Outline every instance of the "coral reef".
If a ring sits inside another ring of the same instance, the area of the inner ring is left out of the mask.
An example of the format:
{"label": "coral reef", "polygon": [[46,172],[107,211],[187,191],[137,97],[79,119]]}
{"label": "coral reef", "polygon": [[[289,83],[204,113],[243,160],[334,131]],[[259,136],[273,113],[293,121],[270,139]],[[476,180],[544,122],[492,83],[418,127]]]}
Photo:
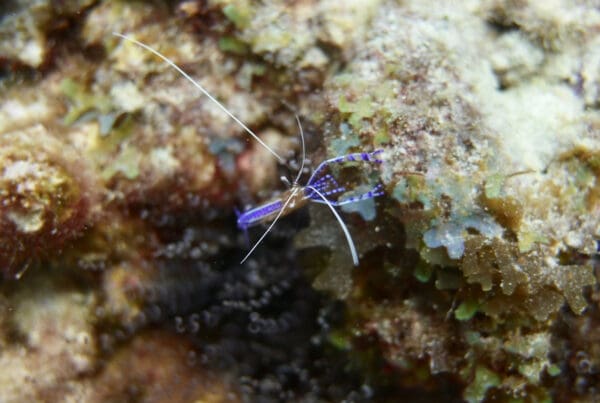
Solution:
{"label": "coral reef", "polygon": [[[128,2],[19,0],[0,6],[0,326],[0,393],[5,401],[397,401],[398,397],[424,401],[592,401],[598,399],[600,300],[597,280],[600,228],[600,12],[594,2],[540,1],[355,1],[265,2],[238,0]],[[356,192],[371,183],[382,182],[387,195],[340,208],[361,257],[355,269],[338,223],[325,206],[315,205],[283,219],[244,265],[238,264],[248,248],[243,235],[236,232],[234,209],[256,204],[280,192],[278,177],[297,172],[300,147],[294,113],[301,117],[311,165],[338,154],[384,148],[381,169],[364,170],[352,162],[334,167],[332,173]],[[132,36],[170,57],[290,163],[283,167],[241,128],[172,68],[142,48],[113,35],[116,31]]]}
{"label": "coral reef", "polygon": [[5,276],[19,276],[35,258],[54,252],[82,232],[86,223],[92,221],[95,200],[93,180],[86,174],[84,165],[78,162],[76,151],[72,147],[66,146],[42,125],[35,125],[19,130],[3,133],[0,139],[0,158],[3,164],[3,170],[0,179],[0,196],[2,200],[0,211],[0,235],[3,241],[0,247],[0,265]]}
{"label": "coral reef", "polygon": [[51,43],[55,35],[59,35],[63,32],[68,30],[69,26],[74,23],[79,13],[83,12],[95,2],[91,0],[81,0],[58,3],[48,0],[17,0],[4,3],[0,11],[3,15],[0,21],[0,58],[9,63],[9,65],[27,67],[38,69],[49,63],[52,51]]}
{"label": "coral reef", "polygon": [[[474,7],[470,4],[433,7],[410,1],[401,7],[385,4],[375,16],[366,41],[343,71],[324,84],[331,110],[327,134],[334,150],[342,140],[349,147],[364,144],[388,146],[382,176],[392,198],[381,205],[375,225],[391,240],[406,238],[404,243],[379,241],[379,249],[388,249],[374,266],[384,273],[360,267],[369,274],[340,270],[340,262],[332,257],[330,272],[345,273],[345,291],[335,294],[346,301],[353,319],[347,330],[358,349],[366,339],[378,338],[383,356],[398,370],[399,382],[414,382],[415,373],[427,372],[442,385],[447,381],[441,374],[453,373],[467,384],[462,398],[474,401],[503,397],[541,399],[563,393],[552,388],[564,365],[550,361],[555,354],[549,341],[565,302],[574,314],[582,314],[590,301],[583,296],[588,286],[597,286],[590,262],[599,233],[597,189],[599,176],[594,162],[600,146],[597,109],[590,107],[578,84],[563,78],[565,74],[579,74],[578,70],[562,71],[553,63],[578,49],[584,54],[594,54],[597,35],[560,21],[552,43],[532,37],[532,30],[519,28],[542,18],[539,5],[524,8],[518,28],[505,33],[495,29],[496,17],[504,5]],[[321,245],[329,237],[313,230],[302,245]],[[583,23],[598,27],[598,11],[589,13]],[[389,229],[401,221],[406,235],[395,237]],[[594,88],[598,80],[593,75],[585,80],[587,88]],[[406,247],[418,250],[419,258],[407,254]],[[569,10],[564,19],[569,20],[579,11]],[[416,286],[416,280],[432,287]],[[551,35],[546,29],[537,34]],[[456,323],[446,323],[453,316]]]}

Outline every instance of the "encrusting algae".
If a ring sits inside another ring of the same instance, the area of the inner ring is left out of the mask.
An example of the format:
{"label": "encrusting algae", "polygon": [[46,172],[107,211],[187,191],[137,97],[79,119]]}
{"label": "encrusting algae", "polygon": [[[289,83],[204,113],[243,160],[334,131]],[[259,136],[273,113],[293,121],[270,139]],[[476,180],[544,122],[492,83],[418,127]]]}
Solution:
{"label": "encrusting algae", "polygon": [[[468,401],[585,401],[598,399],[597,372],[600,365],[597,268],[600,231],[600,11],[588,1],[463,1],[446,4],[430,1],[275,2],[196,0],[166,2],[82,1],[59,6],[54,2],[21,0],[0,8],[0,147],[0,270],[4,278],[0,298],[0,393],[5,401],[79,400],[84,401],[395,401],[405,399]],[[301,151],[294,114],[301,116],[311,165],[334,156],[383,148],[381,169],[364,171],[356,164],[341,165],[332,172],[342,183],[383,183],[387,195],[340,209],[360,255],[360,266],[354,269],[343,234],[326,206],[312,206],[281,221],[245,265],[238,264],[248,249],[243,235],[236,230],[234,208],[259,204],[282,190],[277,177],[290,172],[174,70],[143,49],[113,35],[113,31],[129,35],[171,58],[284,157],[291,159]]]}

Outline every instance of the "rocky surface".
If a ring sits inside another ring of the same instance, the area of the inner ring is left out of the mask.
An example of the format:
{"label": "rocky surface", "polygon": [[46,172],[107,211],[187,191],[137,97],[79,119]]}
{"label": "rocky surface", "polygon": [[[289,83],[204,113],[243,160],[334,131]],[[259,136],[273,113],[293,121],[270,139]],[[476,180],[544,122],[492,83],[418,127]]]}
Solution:
{"label": "rocky surface", "polygon": [[[0,265],[2,276],[0,307],[0,387],[5,401],[393,401],[397,399],[489,401],[588,401],[598,399],[599,351],[596,344],[600,320],[597,277],[600,219],[600,11],[594,1],[465,1],[443,4],[433,1],[299,1],[295,2],[211,1],[152,2],[19,0],[0,6]],[[278,176],[295,176],[301,150],[295,114],[300,115],[311,165],[334,156],[383,148],[384,163],[376,170],[354,162],[332,168],[332,175],[357,193],[380,181],[386,195],[340,209],[360,254],[360,265],[354,268],[341,228],[326,207],[315,205],[283,219],[244,265],[238,264],[248,249],[243,233],[236,230],[234,208],[253,206],[284,192]],[[142,48],[111,33],[123,33],[153,47],[174,61],[290,162],[285,167],[179,73]]]}

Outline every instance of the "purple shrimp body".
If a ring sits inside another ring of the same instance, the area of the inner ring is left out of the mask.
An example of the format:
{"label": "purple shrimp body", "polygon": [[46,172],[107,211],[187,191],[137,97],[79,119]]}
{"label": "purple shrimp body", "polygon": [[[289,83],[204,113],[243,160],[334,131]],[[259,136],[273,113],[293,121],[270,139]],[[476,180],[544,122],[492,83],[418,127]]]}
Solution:
{"label": "purple shrimp body", "polygon": [[[306,196],[316,203],[328,203],[334,206],[340,206],[383,195],[383,188],[380,183],[366,193],[345,199],[340,200],[339,196],[348,190],[344,186],[340,186],[332,175],[328,174],[318,178],[319,174],[327,167],[331,164],[335,163],[350,162],[366,162],[380,164],[384,162],[377,156],[383,152],[383,149],[379,149],[370,153],[365,152],[348,154],[343,156],[336,157],[322,162],[313,173],[307,183],[306,188]],[[338,196],[338,200],[330,198],[330,196]],[[326,197],[326,202],[318,193]],[[315,193],[314,189],[319,191]]]}
{"label": "purple shrimp body", "polygon": [[287,204],[283,215],[303,206],[310,201],[325,204],[330,204],[334,206],[340,206],[383,195],[383,188],[380,183],[366,193],[340,200],[340,196],[347,191],[347,187],[341,186],[331,174],[320,176],[330,164],[348,162],[368,162],[378,164],[384,162],[376,157],[384,150],[379,149],[370,153],[355,153],[337,157],[324,161],[317,167],[304,187],[297,184],[276,199],[246,211],[238,215],[237,226],[244,231],[255,225],[269,222],[278,215],[288,198],[293,198]]}
{"label": "purple shrimp body", "polygon": [[380,183],[367,192],[362,194],[344,199],[343,194],[347,190],[345,186],[340,186],[335,178],[330,174],[321,175],[330,164],[346,162],[366,162],[378,164],[383,162],[376,157],[384,151],[380,149],[370,153],[355,153],[333,158],[322,162],[312,174],[305,187],[298,184],[302,169],[300,169],[297,177],[291,188],[276,199],[238,215],[237,226],[247,234],[247,230],[250,226],[270,222],[269,227],[240,262],[244,263],[273,227],[280,217],[293,211],[310,202],[322,203],[327,205],[338,221],[348,242],[354,266],[358,266],[359,260],[357,251],[348,229],[334,206],[339,206],[383,195],[383,188]]}
{"label": "purple shrimp body", "polygon": [[295,185],[276,199],[246,211],[238,215],[237,222],[238,229],[246,230],[252,226],[272,221],[275,217],[279,215],[282,208],[284,214],[295,210],[303,206],[311,200],[303,195],[303,186]]}
{"label": "purple shrimp body", "polygon": [[259,223],[264,222],[265,218],[275,213],[276,214],[282,207],[284,203],[280,200],[276,200],[271,202],[263,204],[257,207],[253,208],[238,215],[237,220],[237,227],[243,230],[246,230],[250,227],[258,224]]}

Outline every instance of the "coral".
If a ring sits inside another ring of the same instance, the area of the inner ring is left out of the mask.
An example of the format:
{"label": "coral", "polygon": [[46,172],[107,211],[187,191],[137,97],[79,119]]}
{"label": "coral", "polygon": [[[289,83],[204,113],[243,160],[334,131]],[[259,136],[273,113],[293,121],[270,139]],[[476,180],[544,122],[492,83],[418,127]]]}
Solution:
{"label": "coral", "polygon": [[[600,141],[598,45],[599,12],[592,2],[540,1],[354,1],[266,2],[240,1],[83,2],[17,1],[0,7],[12,14],[0,20],[0,242],[0,269],[6,277],[0,291],[0,379],[4,400],[167,401],[396,401],[400,395],[410,400],[525,401],[598,400],[599,390],[597,243],[600,238]],[[355,193],[381,181],[387,195],[339,209],[358,249],[360,265],[354,268],[342,230],[326,206],[314,205],[283,219],[244,265],[238,264],[247,249],[244,236],[236,232],[233,210],[266,200],[284,189],[277,178],[299,170],[298,160],[284,167],[176,71],[145,50],[111,34],[116,31],[133,36],[171,58],[284,157],[292,159],[301,149],[294,112],[301,118],[310,166],[331,156],[383,148],[383,165],[370,171],[350,162],[331,169]]]}
{"label": "coral", "polygon": [[[408,253],[397,242],[379,242],[382,262],[368,262],[382,272],[362,265],[372,278],[364,285],[361,273],[348,274],[337,266],[342,262],[329,260],[320,275],[328,280],[315,286],[333,291],[347,302],[353,322],[347,329],[351,344],[358,349],[367,335],[375,335],[382,355],[404,378],[413,374],[416,358],[403,335],[416,323],[423,323],[434,334],[443,309],[465,326],[444,328],[440,333],[453,338],[455,345],[437,352],[426,349],[438,343],[421,337],[419,358],[428,357],[425,368],[439,385],[445,381],[435,371],[437,359],[445,358],[454,373],[460,372],[466,387],[462,397],[474,402],[500,395],[517,398],[526,393],[546,400],[550,394],[542,379],[561,370],[549,361],[551,326],[562,315],[561,307],[567,303],[573,313],[584,315],[588,306],[585,291],[597,281],[587,260],[592,254],[598,232],[595,157],[599,146],[595,111],[586,110],[584,100],[566,83],[559,80],[556,65],[543,65],[546,57],[554,61],[561,56],[544,54],[547,48],[570,55],[574,48],[588,55],[594,37],[585,33],[569,35],[571,28],[559,21],[555,39],[531,36],[535,30],[522,29],[500,34],[480,22],[468,5],[430,8],[412,1],[399,8],[385,4],[375,16],[365,43],[342,72],[326,83],[330,121],[326,133],[331,150],[384,145],[386,149],[381,177],[394,201],[383,201],[377,211],[379,230],[390,236],[391,229],[402,224],[406,237],[393,238],[418,251],[420,259],[398,260]],[[406,279],[406,271],[434,289],[411,294],[394,279]],[[332,238],[314,229],[308,244],[303,233],[301,246],[328,245]],[[420,308],[430,302],[441,306],[406,319],[404,300]],[[583,24],[592,23],[597,13],[593,11]],[[460,350],[473,359],[464,363]],[[510,368],[518,368],[519,374],[512,376]],[[555,35],[540,29],[539,35]],[[511,343],[501,344],[497,341],[511,339]],[[546,347],[537,349],[537,340]],[[344,292],[339,293],[341,278]],[[396,269],[386,271],[389,264]]]}
{"label": "coral", "polygon": [[75,150],[65,146],[52,136],[44,126],[38,125],[27,129],[6,133],[0,138],[0,158],[3,168],[0,178],[0,195],[2,202],[0,209],[0,235],[3,240],[0,250],[0,264],[5,275],[20,275],[35,258],[53,254],[69,240],[81,234],[87,224],[91,222],[95,200],[94,191],[85,172],[86,166],[77,162]]}
{"label": "coral", "polygon": [[491,63],[495,73],[499,78],[500,84],[505,88],[516,86],[522,81],[529,78],[536,73],[544,59],[543,51],[528,41],[527,37],[520,31],[510,31],[499,37],[496,43],[497,49],[491,57]]}
{"label": "coral", "polygon": [[[170,333],[154,331],[142,334],[125,347],[119,350],[107,363],[93,385],[89,386],[83,395],[86,401],[95,402],[122,400],[138,400],[158,402],[187,401],[220,402],[229,401],[233,402],[241,401],[239,389],[231,382],[201,367],[196,356],[194,347],[183,337],[174,337]],[[180,385],[173,389],[173,384]]]}
{"label": "coral", "polygon": [[41,67],[47,60],[50,49],[48,42],[49,37],[53,32],[63,30],[68,23],[68,19],[74,15],[83,11],[92,4],[93,0],[81,0],[63,3],[58,6],[50,0],[19,0],[5,6],[8,10],[1,10],[11,18],[1,18],[0,23],[0,59],[4,64],[8,61],[29,66],[35,68]]}
{"label": "coral", "polygon": [[[236,175],[236,166],[244,167],[243,160],[255,158],[264,168],[251,167],[253,171],[274,172],[275,159],[259,157],[264,154],[259,145],[249,143],[247,134],[187,81],[171,68],[141,48],[112,36],[110,29],[99,30],[98,22],[114,19],[115,14],[131,15],[134,22],[121,31],[153,46],[152,38],[160,37],[166,42],[177,42],[180,46],[165,51],[159,46],[155,46],[179,65],[196,67],[186,69],[189,74],[197,78],[215,97],[228,99],[227,107],[250,127],[258,127],[273,110],[273,104],[256,102],[248,92],[237,91],[236,69],[240,69],[240,77],[246,74],[244,69],[249,65],[225,57],[212,37],[199,42],[193,33],[165,26],[165,22],[144,25],[144,18],[155,17],[160,10],[140,4],[105,3],[92,10],[83,28],[84,40],[91,44],[104,46],[108,53],[108,63],[100,68],[97,76],[120,73],[109,90],[100,80],[95,85],[96,108],[107,97],[110,105],[101,112],[99,123],[109,118],[122,115],[126,117],[116,121],[109,133],[97,135],[92,151],[107,184],[119,199],[126,199],[128,204],[182,206],[191,203],[199,205],[203,199],[219,205],[231,206],[230,189],[239,186],[238,180],[251,174]],[[274,148],[289,146],[278,131],[272,129],[266,137]],[[263,187],[273,181],[272,176],[252,176],[252,189]],[[170,200],[163,204],[166,194]]]}
{"label": "coral", "polygon": [[600,22],[600,13],[584,1],[572,3],[561,0],[548,2],[501,0],[486,3],[480,11],[493,23],[501,27],[516,27],[522,32],[528,35],[546,49],[557,51],[563,49],[572,43],[580,43],[593,36],[593,27],[597,27]]}
{"label": "coral", "polygon": [[[470,236],[467,241],[465,257],[461,260],[460,268],[467,283],[477,283],[489,297],[484,296],[485,302],[479,301],[481,311],[493,316],[513,315],[517,312],[528,312],[536,319],[542,321],[561,307],[565,298],[574,312],[581,313],[587,304],[582,295],[582,287],[595,284],[596,280],[590,267],[570,265],[571,266],[549,265],[541,260],[541,250],[535,249],[523,254],[519,253],[517,245],[496,238],[490,242],[482,236]],[[494,291],[499,286],[501,290]]]}
{"label": "coral", "polygon": [[488,389],[496,387],[500,384],[500,377],[496,374],[485,367],[481,366],[476,369],[475,378],[473,382],[465,390],[464,398],[468,402],[479,402],[485,399]]}
{"label": "coral", "polygon": [[42,123],[52,123],[58,114],[64,113],[64,109],[60,103],[54,102],[58,94],[54,80],[50,79],[41,83],[25,83],[19,86],[10,86],[4,81],[6,88],[3,89],[0,105],[0,129],[3,132],[10,132],[15,131]]}
{"label": "coral", "polygon": [[[290,6],[285,4],[263,3],[245,0],[235,1],[218,1],[211,2],[217,6],[221,6],[223,14],[231,21],[237,30],[235,38],[237,43],[246,44],[253,54],[260,55],[270,62],[278,66],[287,66],[298,65],[303,68],[325,69],[329,61],[327,46],[341,50],[348,48],[353,42],[360,39],[369,21],[381,0],[345,2],[342,7],[337,1],[322,1],[312,4]],[[313,24],[319,20],[318,26]]]}
{"label": "coral", "polygon": [[45,400],[78,399],[86,386],[79,380],[91,375],[98,369],[97,350],[94,328],[94,316],[93,311],[96,301],[94,292],[84,291],[70,284],[60,284],[47,276],[46,272],[42,276],[28,277],[29,283],[21,283],[9,292],[4,286],[3,294],[10,298],[2,303],[11,309],[5,309],[3,315],[3,351],[0,361],[7,370],[0,372],[3,400],[8,402]]}
{"label": "coral", "polygon": [[423,234],[423,242],[430,248],[437,248],[442,246],[446,248],[448,255],[451,259],[458,259],[463,256],[465,248],[464,242],[466,234],[470,228],[480,233],[484,238],[491,239],[499,237],[502,233],[502,228],[488,216],[472,216],[461,219],[459,222],[446,222],[441,225],[431,229]]}

